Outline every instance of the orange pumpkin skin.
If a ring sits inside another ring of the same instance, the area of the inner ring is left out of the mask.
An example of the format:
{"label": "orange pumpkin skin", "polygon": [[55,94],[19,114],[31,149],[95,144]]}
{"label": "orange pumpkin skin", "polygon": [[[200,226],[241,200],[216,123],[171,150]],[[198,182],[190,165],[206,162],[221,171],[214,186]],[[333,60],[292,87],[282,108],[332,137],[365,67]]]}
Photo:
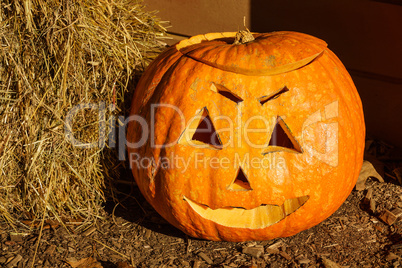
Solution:
{"label": "orange pumpkin skin", "polygon": [[[308,35],[292,32],[276,32],[265,34],[254,34],[255,40],[245,44],[232,45],[235,33],[214,33],[192,37],[171,47],[154,60],[143,75],[137,86],[130,113],[144,118],[147,123],[154,126],[143,146],[133,146],[145,133],[138,121],[129,121],[127,130],[128,154],[155,161],[153,165],[141,166],[131,158],[132,170],[139,188],[149,203],[170,223],[191,236],[202,239],[232,241],[265,240],[293,235],[323,221],[339,208],[354,187],[362,164],[365,133],[362,105],[356,89],[347,71],[340,61],[327,47],[325,42]],[[206,110],[224,146],[217,148],[203,145],[199,142],[192,143],[187,140],[194,132],[189,131],[192,120]],[[270,205],[281,205],[298,197],[308,197],[306,201],[282,219],[274,223],[267,223],[267,217],[258,213]],[[270,145],[271,136],[279,119],[284,123],[297,148],[286,148]],[[230,188],[240,169],[244,172],[250,187],[246,189]],[[216,87],[227,89],[240,99],[238,103],[217,92]],[[256,167],[246,160],[254,159],[269,162],[269,166]],[[170,159],[169,167],[158,166],[157,160]],[[265,129],[265,131],[245,133],[247,129]],[[284,88],[289,90],[278,96],[274,94]],[[264,103],[264,96],[275,96]],[[218,159],[219,163],[211,166],[212,159]],[[156,109],[154,104],[165,104]],[[220,213],[227,218],[219,219]],[[202,209],[210,211],[204,215]]]}

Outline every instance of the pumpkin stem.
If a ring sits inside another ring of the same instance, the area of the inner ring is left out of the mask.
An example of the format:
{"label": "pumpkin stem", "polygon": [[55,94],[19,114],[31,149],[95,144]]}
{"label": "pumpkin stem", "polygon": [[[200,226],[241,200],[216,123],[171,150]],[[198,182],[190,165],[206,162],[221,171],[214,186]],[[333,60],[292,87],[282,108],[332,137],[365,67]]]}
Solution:
{"label": "pumpkin stem", "polygon": [[255,40],[255,39],[249,30],[247,29],[248,30],[243,30],[236,33],[235,39],[233,44],[236,45],[240,44],[244,44],[252,41]]}
{"label": "pumpkin stem", "polygon": [[246,26],[246,17],[244,17],[244,26],[246,29],[247,30],[242,30],[237,32],[235,38],[233,45],[244,44],[250,42],[254,40],[256,40],[255,39],[248,28]]}

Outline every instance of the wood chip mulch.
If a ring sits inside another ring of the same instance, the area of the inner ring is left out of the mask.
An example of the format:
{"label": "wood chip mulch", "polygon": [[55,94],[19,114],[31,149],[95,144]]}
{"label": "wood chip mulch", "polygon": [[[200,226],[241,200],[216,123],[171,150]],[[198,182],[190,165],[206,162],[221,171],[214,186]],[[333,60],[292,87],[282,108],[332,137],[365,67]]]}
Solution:
{"label": "wood chip mulch", "polygon": [[64,226],[55,221],[34,222],[20,221],[15,230],[0,221],[0,267],[67,267],[90,268],[109,267],[118,268],[147,267],[189,267],[193,268],[214,267],[228,268],[233,267],[323,267],[327,268],[344,267],[402,267],[402,185],[386,164],[383,171],[384,179],[380,180],[374,175],[364,179],[364,187],[353,191],[343,205],[328,219],[316,226],[291,237],[268,241],[235,243],[227,242],[215,242],[199,240],[188,237],[164,221],[144,200],[137,187],[133,187],[132,192],[124,195],[125,199],[117,206],[112,203],[106,203],[103,218],[92,224],[81,223],[78,219],[68,219],[63,222]]}

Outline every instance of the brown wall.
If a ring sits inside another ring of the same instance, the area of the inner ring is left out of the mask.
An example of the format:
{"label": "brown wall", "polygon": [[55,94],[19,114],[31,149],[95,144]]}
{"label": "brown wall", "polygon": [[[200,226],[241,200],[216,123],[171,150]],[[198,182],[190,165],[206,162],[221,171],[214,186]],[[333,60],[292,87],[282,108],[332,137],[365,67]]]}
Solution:
{"label": "brown wall", "polygon": [[174,0],[144,0],[149,10],[159,10],[158,16],[171,22],[170,32],[188,36],[210,32],[229,31],[236,31],[243,28],[243,17],[246,16],[246,25],[251,31],[260,32],[268,32],[278,30],[287,30],[303,32],[319,37],[327,42],[330,49],[335,52],[349,70],[362,98],[368,134],[376,138],[382,139],[402,148],[402,6],[373,1],[333,0],[307,0],[301,1],[279,0]]}

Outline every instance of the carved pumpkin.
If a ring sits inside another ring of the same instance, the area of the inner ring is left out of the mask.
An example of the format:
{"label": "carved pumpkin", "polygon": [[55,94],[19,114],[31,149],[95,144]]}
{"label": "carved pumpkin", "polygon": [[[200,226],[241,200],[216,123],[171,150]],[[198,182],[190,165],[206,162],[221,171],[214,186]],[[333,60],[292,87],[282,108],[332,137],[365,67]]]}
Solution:
{"label": "carved pumpkin", "polygon": [[192,37],[168,49],[152,62],[141,78],[134,95],[127,135],[127,146],[132,170],[139,188],[150,204],[170,223],[191,236],[204,239],[233,241],[264,240],[294,235],[321,222],[339,208],[354,187],[362,164],[365,130],[361,101],[352,80],[341,62],[327,47],[325,42],[309,35],[292,32],[253,33],[255,39],[245,43],[234,41],[236,33],[214,33]]}

